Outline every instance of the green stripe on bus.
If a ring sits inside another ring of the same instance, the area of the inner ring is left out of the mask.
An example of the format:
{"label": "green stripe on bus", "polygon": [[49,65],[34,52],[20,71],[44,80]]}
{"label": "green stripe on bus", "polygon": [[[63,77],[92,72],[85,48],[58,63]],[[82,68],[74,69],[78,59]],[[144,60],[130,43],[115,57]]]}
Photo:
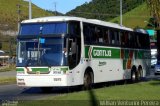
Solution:
{"label": "green stripe on bus", "polygon": [[143,51],[139,51],[138,54],[138,58],[141,59],[145,58],[145,52]]}
{"label": "green stripe on bus", "polygon": [[89,53],[89,47],[91,46],[85,46],[85,58],[89,58],[88,51]]}
{"label": "green stripe on bus", "polygon": [[92,58],[120,58],[120,49],[108,48],[107,48],[93,47],[92,52]]}
{"label": "green stripe on bus", "polygon": [[61,68],[61,71],[68,71],[68,68]]}
{"label": "green stripe on bus", "polygon": [[67,68],[61,68],[61,72],[62,70],[65,74],[68,70],[68,66]]}
{"label": "green stripe on bus", "polygon": [[135,57],[135,59],[148,59],[150,56],[150,52],[145,50],[131,50],[123,49],[111,48],[99,47],[89,46],[85,46],[85,58],[120,58],[127,59],[132,57],[133,59],[133,53]]}
{"label": "green stripe on bus", "polygon": [[32,72],[38,72],[36,71],[43,72],[48,72],[49,70],[49,68],[31,68],[32,70]]}
{"label": "green stripe on bus", "polygon": [[149,59],[151,54],[150,53],[149,51],[135,51],[135,59]]}
{"label": "green stripe on bus", "polygon": [[24,71],[24,68],[16,68],[16,71]]}
{"label": "green stripe on bus", "polygon": [[[97,58],[120,58],[120,49],[110,48],[95,47],[93,47],[89,46],[91,47],[87,46],[85,48],[85,58],[90,58],[88,57]],[[89,53],[90,52],[92,53]],[[90,55],[92,56],[89,56]]]}

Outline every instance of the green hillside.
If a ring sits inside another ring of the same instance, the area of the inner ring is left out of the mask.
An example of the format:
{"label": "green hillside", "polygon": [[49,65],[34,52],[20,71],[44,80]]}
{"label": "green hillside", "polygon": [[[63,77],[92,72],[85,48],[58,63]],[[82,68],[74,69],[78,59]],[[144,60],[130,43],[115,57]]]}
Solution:
{"label": "green hillside", "polygon": [[[108,21],[118,16],[120,12],[120,1],[118,0],[92,0],[91,2],[87,3],[87,2],[80,6],[79,6],[67,13],[67,15],[74,16],[83,17],[93,19],[98,19],[106,21]],[[145,0],[123,0],[123,13],[125,13],[144,3]]]}
{"label": "green hillside", "polygon": [[[123,15],[123,25],[129,27],[133,28],[137,27],[144,28],[146,27],[148,23],[147,23],[151,17],[150,18],[150,13],[148,8],[147,10],[147,5],[148,4],[144,3],[143,4],[132,10],[128,12]],[[117,17],[113,19],[112,18],[111,22],[119,23],[120,17]]]}
{"label": "green hillside", "polygon": [[[21,11],[20,16],[20,20],[28,19],[28,2],[21,0],[0,0],[0,43],[2,44],[2,48],[0,48],[0,49],[5,51],[10,54],[11,54],[11,52],[15,53],[16,49],[16,41],[15,36],[6,36],[9,35],[15,35],[17,31],[18,25],[18,14],[17,10],[18,10],[17,4],[20,4],[20,9]],[[32,4],[32,16],[33,18],[38,17],[49,16],[53,15],[52,13],[41,9],[38,7]]]}
{"label": "green hillside", "polygon": [[[21,20],[26,19],[28,19],[28,2],[26,2],[22,0],[0,0],[0,30],[17,30],[18,12],[17,14],[17,10],[18,10],[17,4],[20,4],[20,8],[21,12],[20,17]],[[47,12],[32,4],[33,18],[38,17],[53,15],[53,14]]]}
{"label": "green hillside", "polygon": [[[119,11],[120,7],[119,0],[92,0],[91,2],[87,3],[87,2],[80,6],[79,6],[67,13],[67,15],[73,16],[82,17],[93,19],[98,19],[106,21],[110,21],[115,23],[119,23],[120,18],[119,20],[120,9]],[[145,28],[148,24],[147,22],[151,19],[150,14],[148,7],[147,9],[147,3],[146,5],[145,0],[123,0],[123,25],[128,27],[135,28]]]}

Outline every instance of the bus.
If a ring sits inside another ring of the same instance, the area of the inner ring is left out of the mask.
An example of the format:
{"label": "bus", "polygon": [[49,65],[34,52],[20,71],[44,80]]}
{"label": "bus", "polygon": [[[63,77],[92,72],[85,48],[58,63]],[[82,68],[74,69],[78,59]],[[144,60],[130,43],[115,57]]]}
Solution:
{"label": "bus", "polygon": [[18,86],[31,87],[49,88],[54,87],[66,87],[82,85],[86,88],[90,88],[93,84],[113,81],[126,80],[130,80],[134,82],[138,81],[150,74],[149,70],[150,68],[150,50],[149,35],[143,32],[136,31],[130,28],[125,27],[117,24],[102,21],[94,19],[89,19],[77,17],[63,16],[52,16],[50,17],[46,17],[38,18],[27,20],[22,21],[20,27],[19,33],[17,37],[17,53],[16,70],[17,74],[16,77]]}

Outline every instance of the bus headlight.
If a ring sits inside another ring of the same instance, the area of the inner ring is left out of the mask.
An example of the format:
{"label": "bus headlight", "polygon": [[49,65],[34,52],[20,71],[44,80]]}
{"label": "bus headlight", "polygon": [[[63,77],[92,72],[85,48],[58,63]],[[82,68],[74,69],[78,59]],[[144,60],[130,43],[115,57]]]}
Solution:
{"label": "bus headlight", "polygon": [[17,72],[17,74],[26,74],[23,72]]}

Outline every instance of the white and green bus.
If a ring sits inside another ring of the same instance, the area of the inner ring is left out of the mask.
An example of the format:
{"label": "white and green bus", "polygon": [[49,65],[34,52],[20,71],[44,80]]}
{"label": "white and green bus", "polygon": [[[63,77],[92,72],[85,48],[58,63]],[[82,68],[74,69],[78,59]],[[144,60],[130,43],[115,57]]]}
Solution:
{"label": "white and green bus", "polygon": [[146,33],[142,32],[135,31],[132,29],[121,26],[117,24],[97,20],[65,16],[56,16],[52,17],[39,18],[28,20],[21,21],[21,25],[17,39],[18,42],[17,47],[17,61],[16,65],[17,77],[17,86],[34,87],[51,87],[72,86],[83,85],[87,88],[91,86],[93,83],[97,83],[113,81],[125,80],[129,79],[133,81],[137,81],[146,76],[149,75],[150,61],[150,48],[149,37]]}

